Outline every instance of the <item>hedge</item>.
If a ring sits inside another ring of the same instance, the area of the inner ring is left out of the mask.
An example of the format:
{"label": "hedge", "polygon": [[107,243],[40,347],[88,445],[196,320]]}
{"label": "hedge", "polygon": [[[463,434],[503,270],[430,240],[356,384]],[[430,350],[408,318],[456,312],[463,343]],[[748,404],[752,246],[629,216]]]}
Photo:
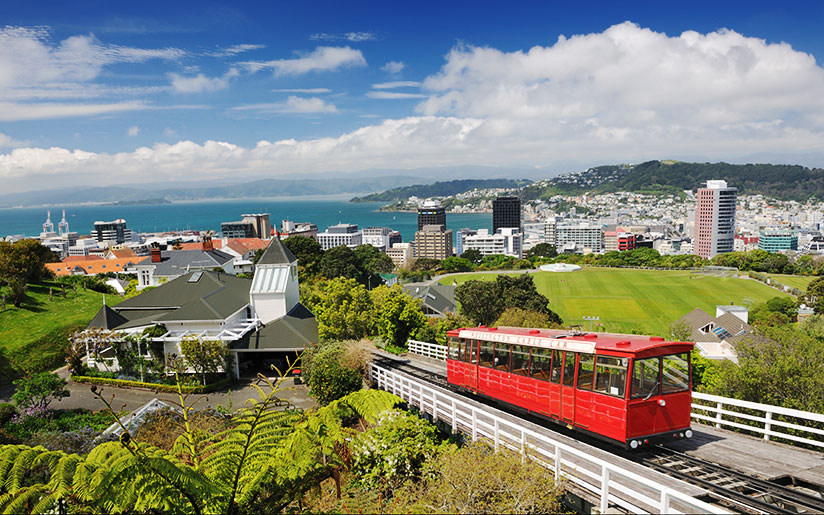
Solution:
{"label": "hedge", "polygon": [[[142,388],[173,393],[177,393],[179,388],[175,385],[169,385],[117,379],[109,378],[71,375],[70,379],[75,382],[80,383],[101,384],[122,387]],[[207,385],[185,386],[180,386],[182,393],[206,393],[228,387],[231,383],[231,379],[224,379]]]}

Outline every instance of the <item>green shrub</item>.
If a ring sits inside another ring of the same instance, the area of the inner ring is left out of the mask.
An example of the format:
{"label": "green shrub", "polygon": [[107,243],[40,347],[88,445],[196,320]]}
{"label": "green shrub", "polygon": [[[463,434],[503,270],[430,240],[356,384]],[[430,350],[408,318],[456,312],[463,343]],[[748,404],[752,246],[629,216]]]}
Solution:
{"label": "green shrub", "polygon": [[302,375],[312,395],[322,406],[358,390],[362,387],[361,371],[345,367],[342,363],[347,346],[342,342],[328,342],[306,353],[303,357]]}
{"label": "green shrub", "polygon": [[[178,389],[177,385],[173,385],[154,383],[148,383],[137,381],[125,380],[102,377],[76,376],[72,375],[70,379],[75,382],[80,383],[109,385],[121,387],[143,388],[153,390],[173,393],[177,393]],[[231,384],[231,380],[225,379],[205,385],[181,386],[183,393],[206,393],[227,387]]]}
{"label": "green shrub", "polygon": [[0,403],[0,425],[6,424],[16,413],[16,409],[14,405],[9,403]]}

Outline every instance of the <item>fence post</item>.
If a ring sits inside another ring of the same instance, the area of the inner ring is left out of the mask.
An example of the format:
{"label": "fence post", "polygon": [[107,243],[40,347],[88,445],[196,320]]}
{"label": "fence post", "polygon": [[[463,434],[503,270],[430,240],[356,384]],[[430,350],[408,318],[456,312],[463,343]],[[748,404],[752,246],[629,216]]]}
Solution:
{"label": "fence post", "polygon": [[[601,514],[605,514],[608,507],[609,501],[608,502],[609,494],[609,471],[605,464],[602,467],[601,488],[600,511]],[[661,513],[667,513],[663,509]]]}
{"label": "fence post", "polygon": [[561,462],[562,458],[561,453],[561,449],[556,443],[555,448],[555,478],[556,484],[561,478],[561,474],[562,466]]}
{"label": "fence post", "polygon": [[660,513],[670,513],[670,494],[666,490],[662,490],[661,494],[660,507]]}
{"label": "fence post", "polygon": [[716,418],[717,422],[715,426],[717,427],[715,428],[721,428],[722,415],[721,411],[723,406],[722,402],[717,402],[717,413]]}
{"label": "fence post", "polygon": [[419,387],[420,405],[420,409],[422,413],[425,413],[424,396],[423,387],[422,383]]}
{"label": "fence post", "polygon": [[520,448],[521,454],[521,464],[525,463],[526,457],[526,432],[523,430],[521,430],[521,450]]}
{"label": "fence post", "polygon": [[477,440],[477,412],[475,408],[471,408],[472,412],[472,442],[476,442]]}
{"label": "fence post", "polygon": [[453,433],[457,433],[458,432],[457,425],[456,404],[454,398],[451,402],[452,418],[452,429]]}
{"label": "fence post", "polygon": [[494,448],[496,452],[499,450],[499,423],[497,418],[495,418],[494,420],[493,418],[494,424],[493,428],[494,436]]}
{"label": "fence post", "polygon": [[437,422],[438,420],[437,407],[438,403],[437,398],[437,393],[434,389],[432,392],[432,399],[433,413],[432,418],[433,416],[433,422]]}
{"label": "fence post", "polygon": [[772,411],[765,411],[766,415],[765,431],[763,439],[769,441],[770,437],[769,433],[771,430]]}

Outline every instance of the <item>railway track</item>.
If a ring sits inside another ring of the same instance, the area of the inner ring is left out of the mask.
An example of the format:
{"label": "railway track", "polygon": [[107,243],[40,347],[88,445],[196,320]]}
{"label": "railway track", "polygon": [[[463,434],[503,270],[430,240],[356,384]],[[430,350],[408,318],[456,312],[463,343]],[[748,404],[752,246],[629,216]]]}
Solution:
{"label": "railway track", "polygon": [[[824,513],[824,499],[821,492],[806,489],[801,490],[744,474],[738,471],[673,450],[661,445],[656,446],[654,454],[639,454],[625,451],[578,433],[575,437],[599,448],[608,451],[704,489],[708,492],[706,501],[716,503],[732,511],[746,513],[791,514]],[[376,356],[374,360],[376,364],[403,372],[465,396],[464,391],[449,384],[444,376],[418,367],[408,360],[404,361]],[[523,410],[516,409],[475,396],[470,396],[474,400],[539,424],[552,430],[567,434],[562,428],[550,427],[539,417],[524,414]]]}

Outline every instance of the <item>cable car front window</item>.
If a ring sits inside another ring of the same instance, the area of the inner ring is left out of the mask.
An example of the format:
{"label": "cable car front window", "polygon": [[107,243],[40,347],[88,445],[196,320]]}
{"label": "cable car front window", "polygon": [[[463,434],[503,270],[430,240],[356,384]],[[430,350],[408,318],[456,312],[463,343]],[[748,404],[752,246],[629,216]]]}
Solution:
{"label": "cable car front window", "polygon": [[595,356],[593,355],[581,354],[579,360],[577,387],[578,389],[591,391],[593,387],[594,366]]}
{"label": "cable car front window", "polygon": [[647,399],[651,396],[657,394],[659,390],[660,360],[659,356],[651,358],[639,359],[634,360],[632,373],[631,398],[636,398],[643,397]]}
{"label": "cable car front window", "polygon": [[564,386],[574,386],[575,362],[575,353],[566,351],[565,356],[564,372],[563,381]]}
{"label": "cable car front window", "polygon": [[453,360],[460,360],[461,349],[461,345],[459,339],[453,337],[449,339],[449,358]]}
{"label": "cable car front window", "polygon": [[689,389],[690,367],[689,353],[681,353],[679,354],[667,355],[663,357],[662,376],[662,390],[664,394],[682,391]]}

